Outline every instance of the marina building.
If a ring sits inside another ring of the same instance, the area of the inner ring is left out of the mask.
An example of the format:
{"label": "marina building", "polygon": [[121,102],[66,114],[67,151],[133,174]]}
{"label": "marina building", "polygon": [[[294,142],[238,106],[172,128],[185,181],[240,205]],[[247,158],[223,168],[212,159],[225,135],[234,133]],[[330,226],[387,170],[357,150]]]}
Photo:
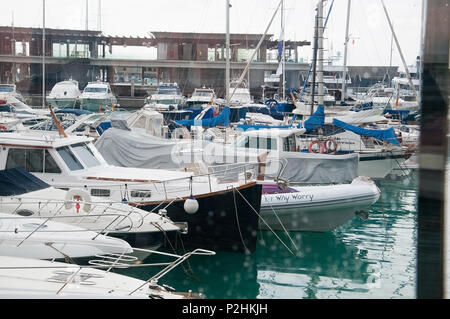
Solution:
{"label": "marina building", "polygon": [[[123,106],[141,105],[144,96],[152,94],[160,82],[177,82],[184,96],[190,96],[196,87],[206,87],[213,88],[218,96],[223,96],[225,91],[225,34],[211,33],[149,32],[147,37],[120,36],[104,35],[101,31],[56,29],[45,28],[45,48],[43,48],[43,30],[39,28],[0,26],[0,83],[15,83],[18,91],[31,98],[42,93],[42,66],[45,58],[45,72],[46,92],[50,90],[57,82],[69,79],[77,80],[82,90],[89,82],[99,80],[109,82],[113,91],[119,98],[119,103]],[[271,34],[267,34],[255,55],[245,80],[253,96],[257,100],[261,98],[263,87],[273,89],[279,86],[279,77],[274,76],[279,65],[278,40]],[[311,49],[309,41],[287,41],[285,43],[285,56],[286,88],[298,88],[302,86],[309,69],[309,62],[300,57],[308,54]],[[259,34],[231,34],[231,79],[238,79],[263,35]],[[352,83],[368,86],[383,79],[386,73],[392,74],[397,72],[397,67],[354,67],[348,66],[348,73]]]}

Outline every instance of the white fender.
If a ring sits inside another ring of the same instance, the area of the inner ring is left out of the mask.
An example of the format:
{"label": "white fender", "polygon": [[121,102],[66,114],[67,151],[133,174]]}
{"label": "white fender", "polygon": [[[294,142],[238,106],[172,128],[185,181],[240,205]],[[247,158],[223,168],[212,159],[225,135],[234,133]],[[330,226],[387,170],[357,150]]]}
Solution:
{"label": "white fender", "polygon": [[91,206],[90,201],[91,203],[91,197],[89,193],[85,190],[77,188],[74,188],[67,191],[65,198],[65,209],[70,210],[68,209],[72,209],[74,205],[73,201],[75,196],[77,196],[81,197],[83,202],[84,202],[83,209],[85,212],[89,212],[91,210]]}
{"label": "white fender", "polygon": [[194,197],[187,198],[184,204],[184,210],[189,214],[194,214],[198,211],[199,207],[199,203],[198,202]]}

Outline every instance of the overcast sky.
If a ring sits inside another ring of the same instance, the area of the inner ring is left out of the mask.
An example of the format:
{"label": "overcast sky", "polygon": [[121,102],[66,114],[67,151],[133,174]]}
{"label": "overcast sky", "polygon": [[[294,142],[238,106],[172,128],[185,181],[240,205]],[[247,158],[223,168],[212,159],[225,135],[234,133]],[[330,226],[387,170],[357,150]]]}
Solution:
{"label": "overcast sky", "polygon": [[[148,36],[148,31],[208,32],[225,33],[225,0],[103,0],[101,8],[101,29],[105,35]],[[350,43],[348,55],[348,65],[389,65],[390,59],[391,33],[380,0],[353,0],[350,21]],[[422,14],[422,0],[384,0],[408,65],[413,65],[420,52],[421,18]],[[231,0],[232,7],[230,13],[230,29],[232,33],[263,33],[267,26],[279,0]],[[285,0],[285,39],[313,41],[314,10],[317,0]],[[84,29],[86,18],[86,0],[46,0],[46,27],[53,28]],[[11,25],[14,15],[14,26],[42,27],[42,0],[2,0],[3,8],[0,12],[0,25]],[[334,57],[343,54],[347,8],[347,0],[335,0],[325,34],[325,58]],[[99,0],[89,0],[89,30],[98,30],[98,16]],[[281,26],[279,14],[268,31],[278,39]],[[402,66],[400,57],[394,43],[392,65]],[[312,59],[312,45],[303,48],[300,53],[301,57]],[[324,12],[327,13],[332,1],[327,0]],[[342,64],[342,60],[334,64]]]}

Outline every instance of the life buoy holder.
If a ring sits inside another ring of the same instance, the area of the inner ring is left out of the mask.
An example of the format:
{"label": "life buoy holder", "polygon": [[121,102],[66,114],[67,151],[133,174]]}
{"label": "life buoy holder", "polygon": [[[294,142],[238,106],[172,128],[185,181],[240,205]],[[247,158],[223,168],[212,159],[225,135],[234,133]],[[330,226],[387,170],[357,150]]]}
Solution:
{"label": "life buoy holder", "polygon": [[[320,153],[320,154],[324,153],[326,148],[324,143],[321,141],[318,140],[311,142],[308,148],[309,153]],[[313,149],[314,144],[315,145],[318,144],[320,148],[317,150]]]}
{"label": "life buoy holder", "polygon": [[[77,198],[77,200],[82,200],[84,203],[83,207],[83,211],[88,212],[91,210],[91,198],[90,194],[86,191],[82,189],[76,188],[74,188],[67,191],[65,198],[65,209],[68,210],[72,209],[74,206],[74,198]],[[80,207],[78,203],[76,205],[77,211],[78,213]]]}
{"label": "life buoy holder", "polygon": [[337,150],[338,146],[338,144],[336,140],[332,138],[327,138],[324,143],[325,147],[327,153],[331,154],[335,154]]}

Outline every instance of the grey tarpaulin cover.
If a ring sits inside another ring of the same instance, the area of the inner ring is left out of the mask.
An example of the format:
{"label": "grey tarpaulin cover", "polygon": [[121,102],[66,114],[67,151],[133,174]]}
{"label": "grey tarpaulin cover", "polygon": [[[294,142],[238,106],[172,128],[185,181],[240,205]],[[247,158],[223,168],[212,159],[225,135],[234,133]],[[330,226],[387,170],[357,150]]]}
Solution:
{"label": "grey tarpaulin cover", "polygon": [[[287,159],[287,164],[280,178],[287,180],[291,182],[303,183],[347,183],[352,181],[357,175],[359,159],[358,154],[335,155],[319,154],[296,152],[282,152],[281,158]],[[266,173],[266,178],[273,178],[277,177],[277,173]]]}
{"label": "grey tarpaulin cover", "polygon": [[[146,133],[144,129],[138,129],[134,128],[130,131],[116,128],[110,128],[104,132],[95,144],[96,147],[108,163],[112,165],[127,167],[165,169],[178,169],[186,167],[187,162],[196,162],[195,157],[190,161],[187,155],[179,156],[180,152],[184,149],[184,153],[189,152],[191,143],[188,140],[184,141],[169,140]],[[200,150],[207,141],[196,143],[195,147]],[[193,154],[197,156],[198,150],[194,150]]]}
{"label": "grey tarpaulin cover", "polygon": [[95,144],[96,147],[109,164],[118,166],[142,168],[156,168],[160,169],[175,168],[180,168],[177,164],[172,162],[171,157],[171,153],[175,142],[146,134],[144,130],[135,130],[130,131],[114,128],[110,128],[104,132]]}
{"label": "grey tarpaulin cover", "polygon": [[[249,150],[243,152],[232,147],[206,141],[197,141],[192,145],[188,140],[182,141],[169,140],[153,136],[140,129],[134,129],[130,131],[110,128],[98,139],[95,145],[108,163],[112,165],[130,167],[164,169],[178,169],[183,168],[194,162],[204,162],[207,166],[249,162],[256,163],[258,155],[264,153],[263,151]],[[316,154],[297,152],[282,152],[279,157],[287,159],[287,165],[280,177],[292,182],[305,183],[346,183],[352,181],[357,175],[358,164],[359,158],[357,154],[336,155]],[[277,177],[280,166],[277,153],[271,153],[267,159],[266,179]],[[227,169],[227,180],[241,170],[233,170]],[[227,156],[227,162],[222,161],[223,156],[235,153],[240,156]],[[223,170],[223,166],[209,169],[215,172]],[[250,165],[253,171],[256,165]]]}

